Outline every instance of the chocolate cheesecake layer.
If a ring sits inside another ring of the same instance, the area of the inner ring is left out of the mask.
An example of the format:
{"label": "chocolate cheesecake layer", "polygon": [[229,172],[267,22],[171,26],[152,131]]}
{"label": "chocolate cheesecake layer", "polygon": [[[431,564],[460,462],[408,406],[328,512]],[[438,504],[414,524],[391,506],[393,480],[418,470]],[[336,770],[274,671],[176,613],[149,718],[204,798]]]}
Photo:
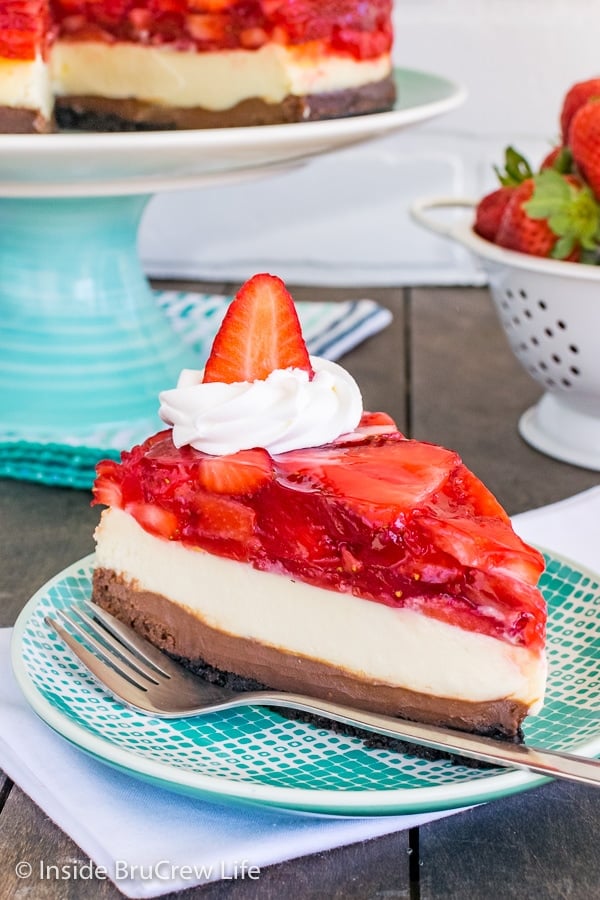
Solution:
{"label": "chocolate cheesecake layer", "polygon": [[472,702],[423,694],[392,685],[362,679],[353,673],[322,662],[220,631],[208,625],[191,612],[161,595],[138,588],[109,569],[98,568],[94,573],[93,600],[161,649],[180,658],[201,673],[205,665],[251,681],[248,685],[223,681],[236,689],[253,689],[264,686],[274,689],[302,693],[374,712],[480,733],[515,737],[528,711],[524,704],[504,698],[488,702]]}
{"label": "chocolate cheesecake layer", "polygon": [[16,108],[4,106],[0,106],[0,133],[15,134],[38,133],[45,133],[52,130],[52,125],[39,111],[23,108]]}
{"label": "chocolate cheesecake layer", "polygon": [[290,123],[360,115],[389,110],[394,104],[396,95],[394,79],[390,76],[384,80],[355,88],[300,97],[289,95],[281,103],[272,104],[258,98],[247,99],[226,110],[211,110],[200,107],[167,107],[133,99],[120,99],[89,96],[66,96],[56,98],[55,117],[60,128],[94,131],[175,130],[239,127]]}

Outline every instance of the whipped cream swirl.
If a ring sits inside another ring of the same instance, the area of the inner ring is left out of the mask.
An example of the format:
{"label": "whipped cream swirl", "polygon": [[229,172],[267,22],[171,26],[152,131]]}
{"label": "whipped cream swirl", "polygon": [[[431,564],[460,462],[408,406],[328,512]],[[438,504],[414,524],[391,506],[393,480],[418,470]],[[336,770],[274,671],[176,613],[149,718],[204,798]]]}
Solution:
{"label": "whipped cream swirl", "polygon": [[310,357],[315,376],[310,380],[307,371],[293,368],[274,371],[264,380],[226,384],[217,382],[202,383],[203,371],[185,369],[181,372],[176,389],[161,391],[159,415],[164,422],[173,426],[173,442],[177,448],[188,445],[212,455],[225,455],[257,447],[264,448],[271,454],[319,446],[355,429],[359,423],[363,410],[360,389],[350,374],[337,364],[317,357]]}

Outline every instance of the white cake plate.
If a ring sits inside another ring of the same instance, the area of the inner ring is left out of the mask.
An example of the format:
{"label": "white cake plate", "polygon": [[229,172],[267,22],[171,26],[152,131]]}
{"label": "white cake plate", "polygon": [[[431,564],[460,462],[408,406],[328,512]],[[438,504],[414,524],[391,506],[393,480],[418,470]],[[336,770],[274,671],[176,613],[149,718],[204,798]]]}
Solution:
{"label": "white cake plate", "polygon": [[311,157],[389,134],[452,110],[466,98],[463,88],[439,76],[407,70],[397,70],[398,102],[390,112],[326,121],[244,128],[138,133],[66,133],[46,135],[0,135],[0,393],[0,474],[16,474],[1,467],[3,447],[58,445],[66,432],[85,448],[90,430],[155,418],[158,391],[174,383],[181,368],[203,362],[192,358],[157,307],[140,264],[136,248],[139,221],[152,192],[212,186],[266,175],[305,162]]}

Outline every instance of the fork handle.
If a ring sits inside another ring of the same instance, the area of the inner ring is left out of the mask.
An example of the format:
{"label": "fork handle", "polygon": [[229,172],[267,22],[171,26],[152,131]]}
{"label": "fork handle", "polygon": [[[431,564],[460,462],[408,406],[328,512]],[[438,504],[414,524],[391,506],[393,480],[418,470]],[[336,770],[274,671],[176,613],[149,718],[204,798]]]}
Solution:
{"label": "fork handle", "polygon": [[388,716],[355,710],[324,700],[317,700],[301,695],[265,691],[243,695],[245,704],[291,708],[300,710],[391,737],[400,738],[408,742],[502,766],[521,768],[546,776],[600,787],[600,761],[581,757],[566,753],[540,749],[521,744],[514,744],[469,733],[393,718]]}

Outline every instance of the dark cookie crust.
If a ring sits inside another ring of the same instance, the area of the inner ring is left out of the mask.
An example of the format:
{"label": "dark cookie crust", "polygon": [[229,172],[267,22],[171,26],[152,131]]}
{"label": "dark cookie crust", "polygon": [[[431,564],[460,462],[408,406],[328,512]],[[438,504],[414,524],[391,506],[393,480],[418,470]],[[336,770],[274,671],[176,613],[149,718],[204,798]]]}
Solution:
{"label": "dark cookie crust", "polygon": [[199,107],[187,108],[166,107],[132,99],[117,99],[88,96],[66,96],[56,98],[55,117],[61,129],[111,132],[116,131],[178,130],[241,127],[300,122],[361,115],[389,110],[394,106],[396,95],[394,79],[390,76],[384,80],[352,89],[298,97],[290,95],[278,104],[271,104],[257,98],[245,100],[228,110],[214,111]]}

